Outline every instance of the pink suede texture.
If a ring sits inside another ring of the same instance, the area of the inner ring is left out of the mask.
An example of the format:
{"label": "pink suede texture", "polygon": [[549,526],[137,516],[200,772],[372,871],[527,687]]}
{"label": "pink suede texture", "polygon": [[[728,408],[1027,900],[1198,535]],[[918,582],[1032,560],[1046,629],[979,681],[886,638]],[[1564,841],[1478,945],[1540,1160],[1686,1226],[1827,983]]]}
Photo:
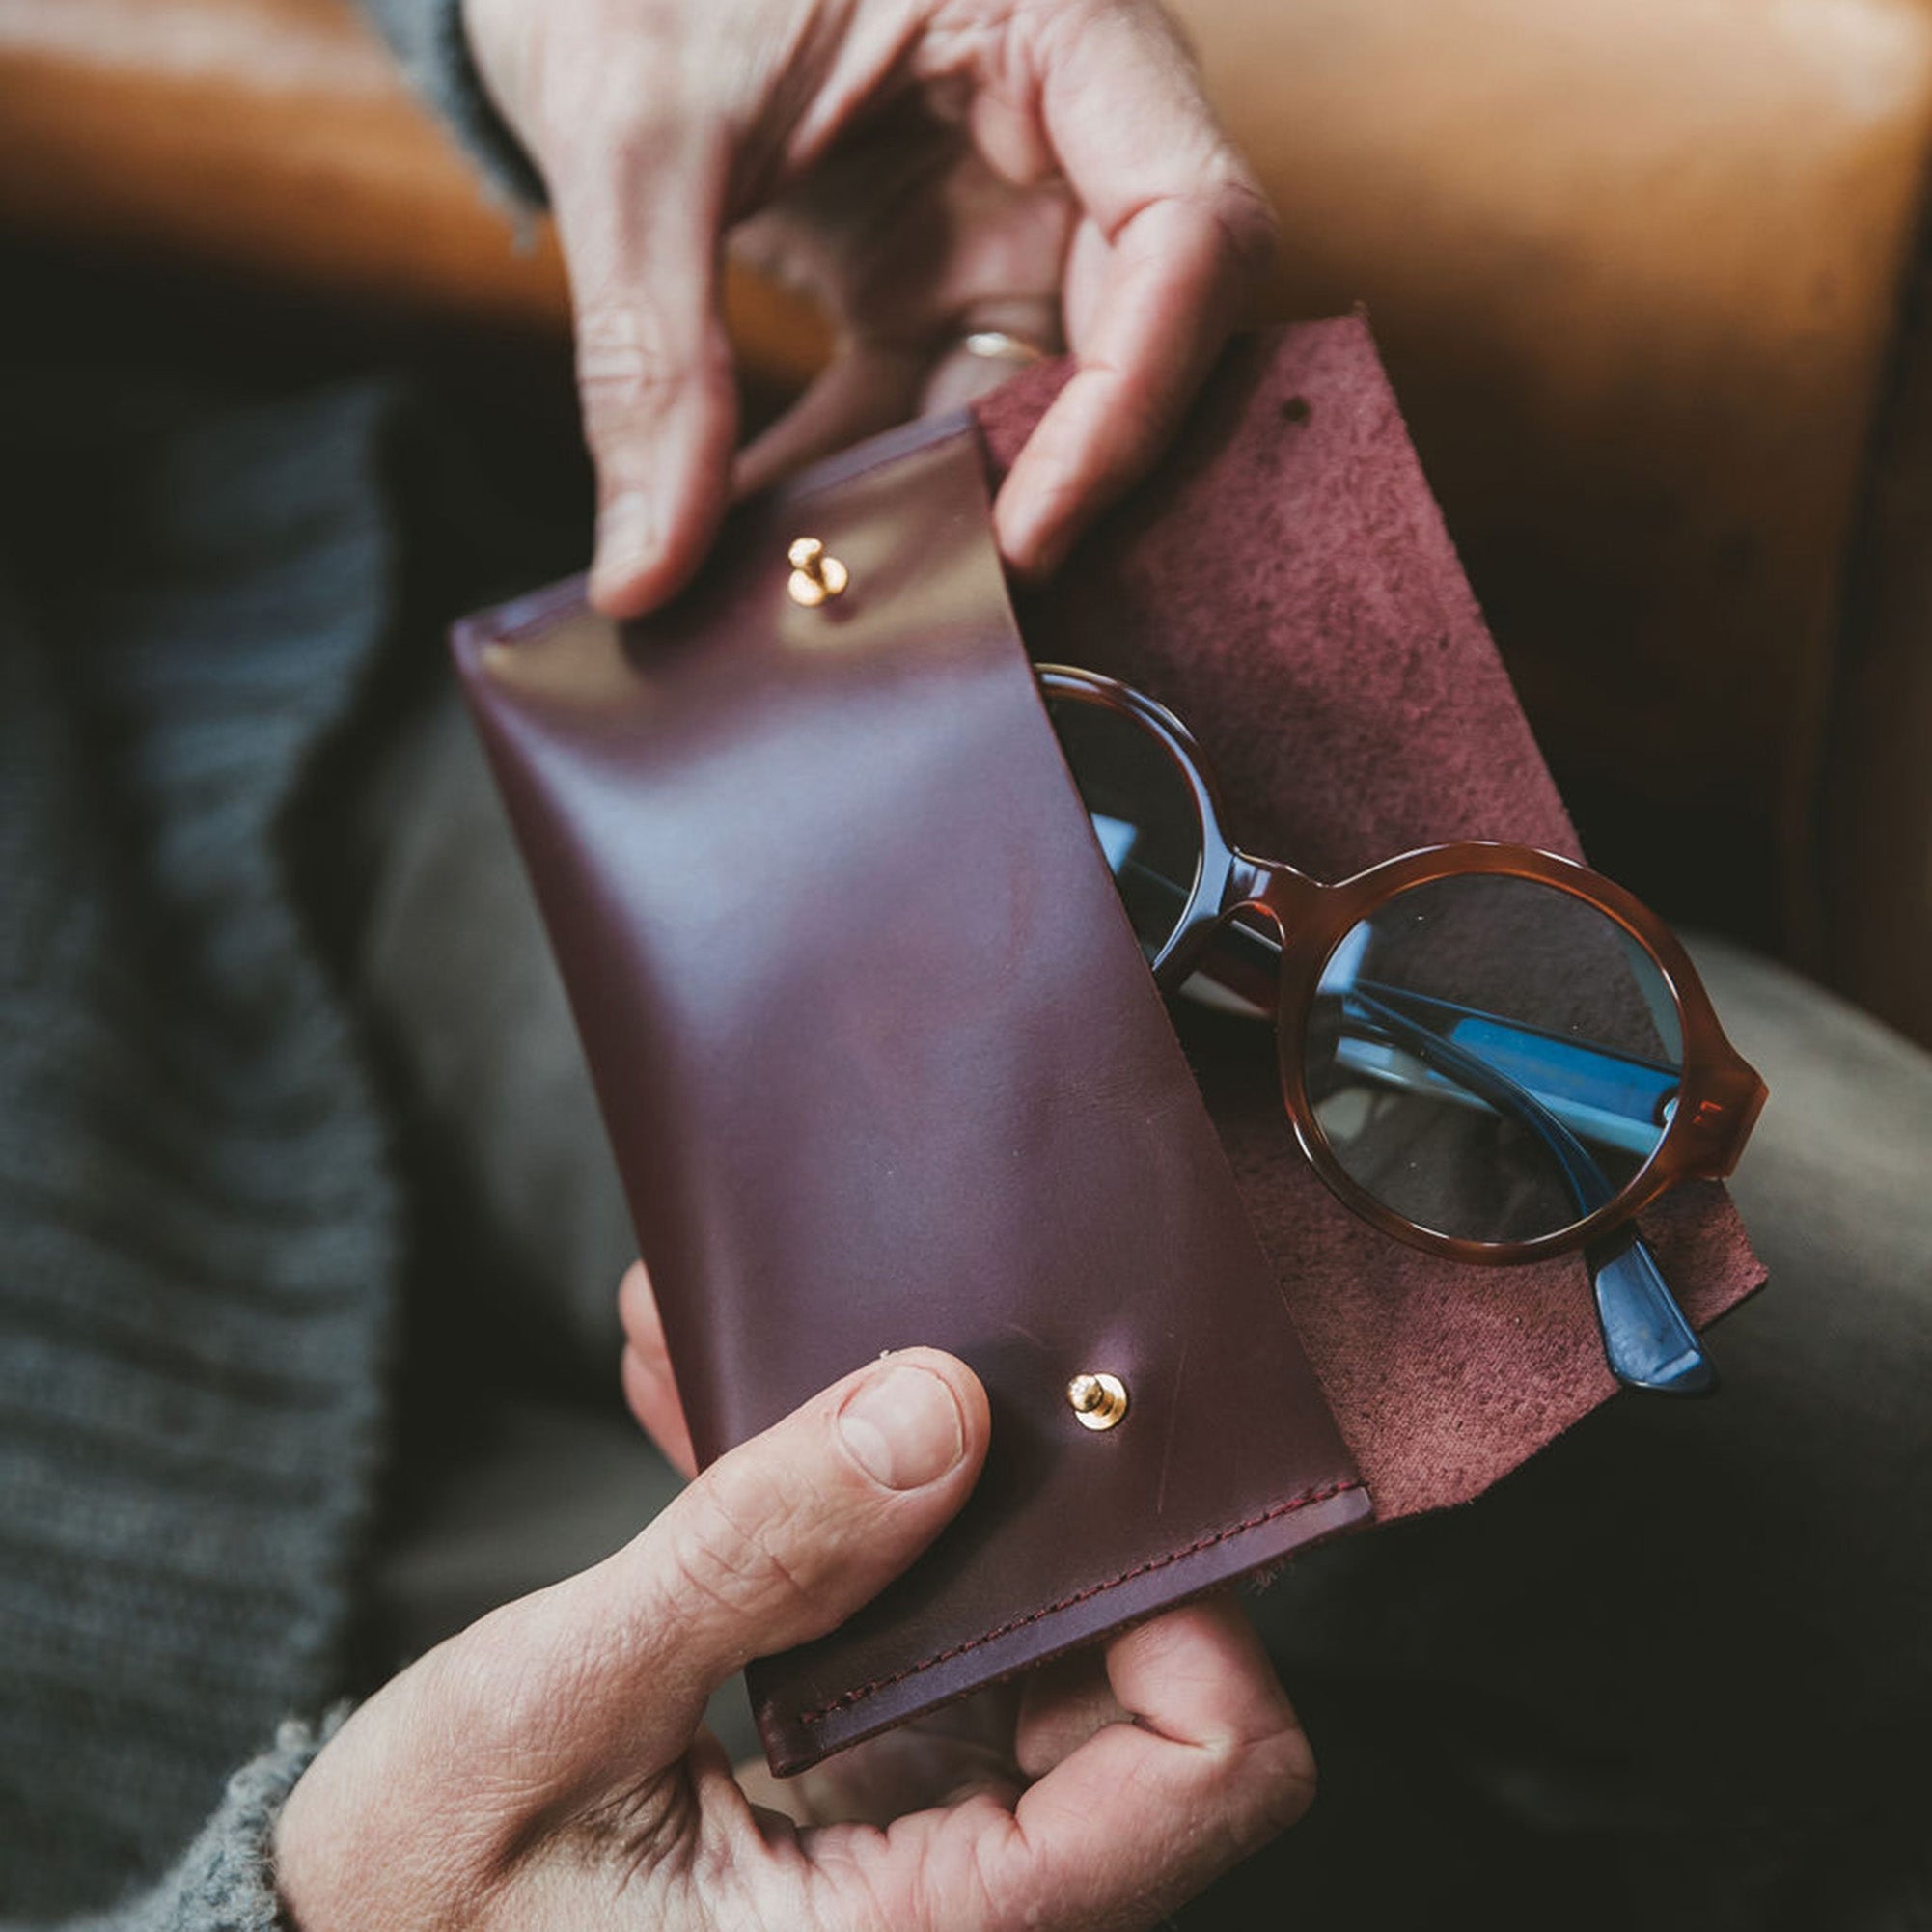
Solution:
{"label": "pink suede texture", "polygon": [[[1230,834],[1247,848],[1332,880],[1414,847],[1467,838],[1511,840],[1580,857],[1576,837],[1466,581],[1363,320],[1348,317],[1245,338],[1227,354],[1162,466],[1085,541],[1049,586],[1016,598],[1031,654],[1113,674],[1167,703],[1190,725],[1219,770]],[[1281,1107],[1271,1038],[1258,1026],[1182,1014],[1178,1020],[1255,1227],[1382,1520],[1469,1500],[1612,1394],[1582,1257],[1505,1267],[1461,1266],[1400,1245],[1362,1222],[1329,1194],[1298,1151]],[[1750,1294],[1764,1279],[1724,1189],[1701,1183],[1668,1198],[1642,1223],[1678,1299],[1700,1327]],[[996,483],[1068,373],[1057,363],[1031,370],[976,406]]]}

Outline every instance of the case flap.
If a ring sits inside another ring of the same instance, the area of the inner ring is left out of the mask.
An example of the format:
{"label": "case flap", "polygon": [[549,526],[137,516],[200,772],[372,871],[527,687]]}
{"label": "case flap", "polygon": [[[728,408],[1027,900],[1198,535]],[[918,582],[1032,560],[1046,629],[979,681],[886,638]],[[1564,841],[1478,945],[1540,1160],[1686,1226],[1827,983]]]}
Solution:
{"label": "case flap", "polygon": [[[969,1508],[903,1580],[835,1635],[749,1673],[766,1749],[782,1771],[1244,1571],[1365,1515],[1367,1505],[1061,759],[1010,613],[991,536],[980,438],[965,419],[887,437],[733,514],[701,581],[668,612],[621,628],[590,613],[571,585],[461,626],[456,653],[546,916],[623,1174],[700,1456],[711,1457],[881,1349],[930,1342],[961,1354],[986,1381],[995,1414],[992,1455]],[[811,610],[787,595],[788,541],[817,536],[851,573],[845,594]],[[1081,1370],[1111,1370],[1129,1390],[1127,1419],[1106,1433],[1080,1425],[1064,1389]]]}
{"label": "case flap", "polygon": [[[1366,323],[1353,317],[1243,338],[1224,356],[1164,462],[1019,611],[1032,654],[1113,674],[1172,705],[1196,732],[1223,778],[1230,833],[1247,847],[1334,880],[1406,850],[1463,838],[1508,840],[1580,857],[1578,842],[1431,497]],[[1581,1257],[1503,1268],[1458,1266],[1394,1243],[1338,1203],[1300,1156],[1284,1126],[1271,1047],[1260,1026],[1186,1012],[1176,1012],[1247,1204],[1382,1520],[1470,1499],[1613,1394]],[[1721,1186],[1680,1187],[1643,1217],[1642,1227],[1686,1311],[1702,1326],[1761,1284],[1763,1272]],[[1039,366],[979,404],[997,481],[1067,373],[1063,366]]]}

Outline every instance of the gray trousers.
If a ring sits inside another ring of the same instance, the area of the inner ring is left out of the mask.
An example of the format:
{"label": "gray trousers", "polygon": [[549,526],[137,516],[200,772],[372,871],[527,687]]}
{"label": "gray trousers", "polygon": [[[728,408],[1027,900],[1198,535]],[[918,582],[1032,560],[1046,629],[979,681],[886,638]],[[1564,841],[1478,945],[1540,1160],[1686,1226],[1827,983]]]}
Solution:
{"label": "gray trousers", "polygon": [[[1308,1821],[1182,1916],[1193,1924],[1649,1926],[1932,1927],[1932,1058],[1781,968],[1711,941],[1693,946],[1726,1026],[1773,1093],[1734,1190],[1773,1283],[1712,1333],[1725,1388],[1707,1404],[1621,1396],[1474,1505],[1310,1552],[1254,1605],[1323,1763],[1323,1793]],[[444,702],[373,774],[360,814],[373,889],[360,964],[361,994],[393,1054],[424,1155],[427,1226],[410,1399],[429,1421],[411,1429],[378,1586],[384,1655],[406,1655],[501,1600],[597,1559],[636,1531],[676,1481],[640,1438],[617,1395],[614,1285],[633,1248],[565,1007],[494,798],[454,703]],[[738,1750],[752,1748],[740,1700],[721,1699],[716,1716]]]}

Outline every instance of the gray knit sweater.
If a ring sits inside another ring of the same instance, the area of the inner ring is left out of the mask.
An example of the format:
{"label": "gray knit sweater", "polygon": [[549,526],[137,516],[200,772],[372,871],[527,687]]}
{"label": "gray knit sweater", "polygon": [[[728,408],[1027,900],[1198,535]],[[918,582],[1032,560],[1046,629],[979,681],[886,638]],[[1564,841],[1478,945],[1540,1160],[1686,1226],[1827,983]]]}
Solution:
{"label": "gray knit sweater", "polygon": [[[362,387],[218,414],[102,392],[95,374],[66,395],[38,378],[0,382],[0,437],[10,453],[0,515],[0,1927],[79,1922],[151,1932],[276,1924],[266,1841],[280,1804],[317,1747],[313,1725],[340,1692],[343,1645],[384,1435],[384,1360],[398,1276],[397,1208],[373,1086],[290,891],[280,833],[315,752],[339,723],[390,616],[391,541],[376,459],[385,400]],[[378,11],[417,73],[515,188],[528,179],[471,87],[450,0],[385,0]]]}

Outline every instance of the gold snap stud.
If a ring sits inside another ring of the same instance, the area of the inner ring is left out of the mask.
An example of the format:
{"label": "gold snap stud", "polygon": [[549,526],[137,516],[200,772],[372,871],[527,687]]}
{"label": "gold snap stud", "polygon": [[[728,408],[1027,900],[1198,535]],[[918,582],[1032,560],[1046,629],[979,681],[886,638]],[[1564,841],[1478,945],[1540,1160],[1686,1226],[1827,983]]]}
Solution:
{"label": "gold snap stud", "polygon": [[795,539],[788,545],[787,558],[792,569],[787,584],[788,593],[796,603],[809,608],[814,608],[842,593],[849,583],[849,574],[843,563],[827,552],[821,539],[808,537]]}
{"label": "gold snap stud", "polygon": [[1118,1377],[1104,1371],[1077,1374],[1067,1385],[1066,1397],[1078,1421],[1088,1429],[1097,1431],[1111,1429],[1124,1418],[1128,1407],[1128,1396],[1124,1386]]}

